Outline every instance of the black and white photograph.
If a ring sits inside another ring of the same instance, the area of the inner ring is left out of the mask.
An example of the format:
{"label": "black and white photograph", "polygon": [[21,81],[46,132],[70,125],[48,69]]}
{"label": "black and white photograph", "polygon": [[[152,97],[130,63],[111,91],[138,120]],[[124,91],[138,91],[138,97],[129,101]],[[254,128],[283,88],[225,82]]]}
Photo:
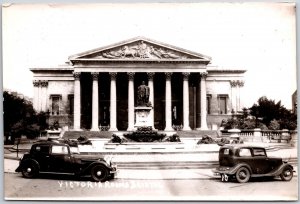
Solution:
{"label": "black and white photograph", "polygon": [[3,94],[4,200],[71,201],[298,201],[297,70],[296,59],[296,3],[262,2],[219,2],[175,3],[52,3],[20,4],[10,3],[2,4]]}

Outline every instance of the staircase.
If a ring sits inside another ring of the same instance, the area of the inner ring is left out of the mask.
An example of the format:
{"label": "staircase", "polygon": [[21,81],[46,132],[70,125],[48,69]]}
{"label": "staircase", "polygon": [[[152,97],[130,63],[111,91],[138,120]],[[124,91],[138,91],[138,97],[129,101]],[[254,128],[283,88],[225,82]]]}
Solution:
{"label": "staircase", "polygon": [[[65,139],[76,139],[80,137],[80,136],[84,136],[88,138],[106,138],[110,139],[113,133],[109,131],[66,131],[63,135],[62,137]],[[181,138],[192,138],[196,139],[197,138],[201,138],[205,135],[207,135],[213,138],[215,138],[219,137],[219,133],[215,130],[193,130],[191,131],[177,131],[178,136]],[[158,131],[162,133],[164,131]]]}
{"label": "staircase", "polygon": [[219,131],[213,130],[193,130],[191,131],[177,131],[177,135],[178,134],[180,138],[201,138],[205,135],[207,135],[213,138],[221,137],[220,136],[218,132]]}
{"label": "staircase", "polygon": [[110,139],[113,133],[108,131],[66,131],[62,137],[64,139],[76,139],[82,136],[86,137],[90,139],[91,138],[105,138]]}

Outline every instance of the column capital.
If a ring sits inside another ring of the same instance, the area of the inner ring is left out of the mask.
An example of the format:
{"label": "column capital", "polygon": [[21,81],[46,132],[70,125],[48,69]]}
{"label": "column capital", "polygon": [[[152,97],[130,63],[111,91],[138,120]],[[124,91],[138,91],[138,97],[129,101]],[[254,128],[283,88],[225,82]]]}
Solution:
{"label": "column capital", "polygon": [[76,80],[80,80],[80,78],[81,72],[73,72],[74,79]]}
{"label": "column capital", "polygon": [[117,72],[109,72],[109,74],[111,78],[111,80],[115,80],[117,75]]}
{"label": "column capital", "polygon": [[206,72],[200,72],[200,74],[201,78],[205,79],[207,77],[208,73]]}
{"label": "column capital", "polygon": [[154,72],[147,72],[148,78],[148,80],[153,80],[153,78],[155,74]]}
{"label": "column capital", "polygon": [[36,80],[33,81],[33,86],[36,87],[38,87],[40,85],[40,81]]}
{"label": "column capital", "polygon": [[166,80],[171,80],[171,77],[173,73],[171,72],[165,72]]}
{"label": "column capital", "polygon": [[40,82],[41,86],[43,87],[47,87],[48,85],[48,81],[44,80]]}
{"label": "column capital", "polygon": [[238,81],[232,80],[230,82],[231,87],[235,87],[238,86]]}
{"label": "column capital", "polygon": [[183,80],[188,80],[189,78],[190,73],[188,72],[184,72],[182,73],[183,77]]}
{"label": "column capital", "polygon": [[127,72],[128,78],[129,80],[133,80],[134,78],[135,72]]}
{"label": "column capital", "polygon": [[245,82],[243,81],[238,81],[238,86],[243,87]]}
{"label": "column capital", "polygon": [[98,80],[99,72],[91,72],[92,78],[94,80]]}

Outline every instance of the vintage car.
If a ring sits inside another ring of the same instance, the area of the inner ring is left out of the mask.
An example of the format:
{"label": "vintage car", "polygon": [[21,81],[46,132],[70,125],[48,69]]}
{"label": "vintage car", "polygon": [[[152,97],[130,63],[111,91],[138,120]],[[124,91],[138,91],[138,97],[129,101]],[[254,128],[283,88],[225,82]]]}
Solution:
{"label": "vintage car", "polygon": [[30,178],[37,177],[39,173],[71,174],[78,176],[83,176],[90,175],[93,181],[97,181],[103,182],[109,179],[113,179],[116,172],[116,165],[112,163],[111,158],[105,157],[101,155],[82,155],[77,152],[71,151],[70,145],[54,141],[41,141],[43,142],[38,142],[32,145],[29,153],[25,153],[21,159],[19,165],[15,171],[18,172],[22,172],[22,175],[26,178]]}
{"label": "vintage car", "polygon": [[281,158],[268,157],[265,148],[261,147],[256,147],[244,145],[226,145],[219,148],[219,167],[213,170],[214,173],[221,176],[222,181],[227,181],[232,178],[237,180],[237,182],[242,183],[248,182],[251,177],[273,177],[280,176],[283,181],[290,181],[293,176],[293,167]]}

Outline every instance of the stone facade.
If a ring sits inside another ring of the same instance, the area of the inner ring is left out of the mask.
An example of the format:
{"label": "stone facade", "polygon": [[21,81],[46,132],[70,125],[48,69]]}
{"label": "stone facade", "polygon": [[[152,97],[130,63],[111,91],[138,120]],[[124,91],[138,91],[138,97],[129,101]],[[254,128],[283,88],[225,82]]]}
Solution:
{"label": "stone facade", "polygon": [[139,37],[112,45],[70,56],[67,65],[49,68],[32,68],[31,70],[34,74],[33,86],[34,90],[34,108],[38,111],[44,111],[49,113],[49,120],[50,124],[57,120],[62,127],[66,125],[75,130],[86,129],[98,131],[100,126],[109,126],[111,131],[124,130],[130,130],[134,127],[135,121],[134,109],[137,105],[137,88],[144,80],[150,88],[149,102],[154,106],[150,113],[155,128],[161,130],[172,131],[174,126],[181,126],[183,130],[217,128],[223,119],[229,117],[234,112],[242,110],[242,88],[244,83],[243,78],[245,70],[220,69],[209,65],[211,58],[207,56],[141,37]]}

